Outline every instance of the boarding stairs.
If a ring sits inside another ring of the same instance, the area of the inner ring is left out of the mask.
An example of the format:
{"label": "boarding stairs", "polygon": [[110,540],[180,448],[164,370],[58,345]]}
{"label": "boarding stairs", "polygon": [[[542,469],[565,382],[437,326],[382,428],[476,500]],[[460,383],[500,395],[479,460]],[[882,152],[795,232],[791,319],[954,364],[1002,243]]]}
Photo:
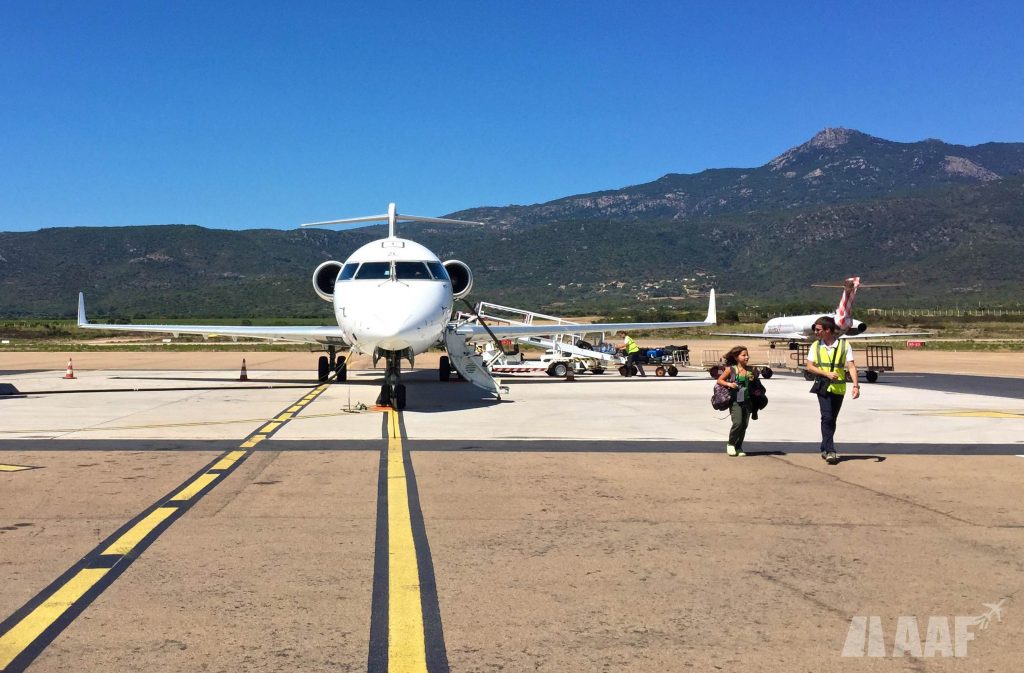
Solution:
{"label": "boarding stairs", "polygon": [[448,324],[443,337],[450,364],[464,380],[469,382],[500,399],[509,393],[508,387],[501,385],[499,380],[493,378],[475,345],[467,342],[465,337],[457,333],[457,329],[461,322],[456,321]]}

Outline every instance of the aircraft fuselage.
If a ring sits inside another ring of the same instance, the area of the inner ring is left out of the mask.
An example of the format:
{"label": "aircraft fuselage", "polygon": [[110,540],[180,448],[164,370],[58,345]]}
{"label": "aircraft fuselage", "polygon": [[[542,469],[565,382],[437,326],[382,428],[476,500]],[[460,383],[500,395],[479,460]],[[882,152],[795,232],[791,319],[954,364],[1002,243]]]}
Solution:
{"label": "aircraft fuselage", "polygon": [[[763,328],[763,335],[785,335],[783,339],[797,333],[802,334],[805,339],[812,340],[816,338],[813,332],[813,324],[819,317],[831,317],[836,320],[837,315],[833,313],[819,313],[807,315],[779,317],[770,319]],[[858,334],[866,329],[865,323],[855,319],[849,319],[849,326],[845,329],[841,329],[839,336],[847,334]]]}
{"label": "aircraft fuselage", "polygon": [[437,256],[420,244],[405,239],[387,238],[372,242],[356,250],[345,262],[339,274],[332,298],[335,317],[346,341],[358,352],[371,353],[375,351],[407,351],[414,355],[440,343],[445,326],[450,321],[453,305],[452,283]]}

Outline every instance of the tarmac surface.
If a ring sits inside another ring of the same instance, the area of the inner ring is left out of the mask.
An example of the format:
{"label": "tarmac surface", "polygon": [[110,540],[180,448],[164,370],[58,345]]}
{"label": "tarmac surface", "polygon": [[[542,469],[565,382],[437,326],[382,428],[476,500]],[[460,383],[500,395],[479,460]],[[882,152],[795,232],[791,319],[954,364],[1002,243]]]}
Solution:
{"label": "tarmac surface", "polygon": [[[1024,622],[1020,599],[1024,579],[1024,386],[1020,378],[889,372],[843,406],[836,440],[843,462],[829,467],[819,458],[817,405],[800,376],[778,375],[766,382],[770,403],[748,430],[745,459],[724,454],[729,416],[710,408],[711,381],[705,372],[684,370],[677,378],[578,375],[573,382],[538,376],[507,377],[512,392],[499,403],[462,381],[440,382],[432,368],[408,374],[408,408],[400,413],[373,408],[381,373],[354,363],[349,382],[317,387],[307,371],[250,363],[246,382],[202,354],[159,354],[159,367],[145,370],[145,353],[92,368],[79,363],[76,380],[30,361],[0,364],[1,380],[21,393],[0,397],[0,671],[146,670],[151,671],[684,671],[1018,671]],[[973,640],[956,639],[956,623],[989,615],[967,627]],[[897,641],[909,648],[915,656],[893,656]]]}

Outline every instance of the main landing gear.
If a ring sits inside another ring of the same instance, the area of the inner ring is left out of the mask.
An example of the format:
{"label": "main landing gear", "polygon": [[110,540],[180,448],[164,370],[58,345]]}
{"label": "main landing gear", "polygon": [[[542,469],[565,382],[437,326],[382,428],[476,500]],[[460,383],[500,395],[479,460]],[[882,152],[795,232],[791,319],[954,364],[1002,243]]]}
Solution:
{"label": "main landing gear", "polygon": [[406,405],[406,386],[400,382],[400,363],[403,352],[397,351],[384,351],[380,353],[386,359],[384,382],[381,386],[381,390],[376,403],[380,406],[390,406],[396,410],[404,409]]}
{"label": "main landing gear", "polygon": [[319,356],[318,363],[318,380],[321,382],[327,382],[331,372],[336,372],[336,381],[347,381],[347,367],[346,358],[337,356],[336,346],[328,346],[328,356]]}

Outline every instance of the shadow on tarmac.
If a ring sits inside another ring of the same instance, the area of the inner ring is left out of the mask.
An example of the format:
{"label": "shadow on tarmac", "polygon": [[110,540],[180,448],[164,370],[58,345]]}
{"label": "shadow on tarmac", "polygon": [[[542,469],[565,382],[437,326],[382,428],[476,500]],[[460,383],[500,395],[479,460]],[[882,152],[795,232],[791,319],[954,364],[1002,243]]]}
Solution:
{"label": "shadow on tarmac", "polygon": [[[134,376],[119,376],[111,377],[111,380],[130,380],[151,381],[183,381],[194,382],[219,383],[235,382],[239,381],[237,375],[227,377],[156,377]],[[249,376],[247,381],[255,384],[274,383],[300,385],[304,385],[312,387],[319,384],[314,377],[310,377],[298,379],[284,379],[264,378],[257,376]]]}
{"label": "shadow on tarmac", "polygon": [[882,462],[886,460],[886,456],[872,455],[844,455],[840,454],[838,457],[840,463],[849,461],[866,460],[872,460],[876,462]]}

